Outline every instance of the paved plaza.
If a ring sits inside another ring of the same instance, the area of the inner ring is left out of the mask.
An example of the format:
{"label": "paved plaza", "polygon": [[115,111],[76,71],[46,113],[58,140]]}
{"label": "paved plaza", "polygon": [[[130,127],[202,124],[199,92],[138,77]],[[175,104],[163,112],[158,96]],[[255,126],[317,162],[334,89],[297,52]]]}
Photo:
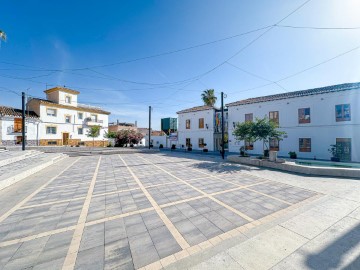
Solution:
{"label": "paved plaza", "polygon": [[[201,157],[196,155],[149,153],[126,154],[67,158],[52,170],[48,169],[13,187],[1,191],[3,209],[0,210],[0,269],[138,269],[183,268],[208,269],[218,264],[217,268],[250,269],[267,269],[268,263],[247,266],[235,261],[245,250],[231,251],[237,243],[251,243],[252,237],[264,232],[270,234],[263,239],[263,246],[272,242],[266,238],[278,234],[285,238],[288,233],[280,230],[269,233],[270,225],[289,215],[297,218],[296,212],[327,196],[324,190],[312,188],[303,182],[286,183],[286,174],[268,171],[262,171],[221,162],[215,157]],[[286,222],[289,229],[296,225],[300,233],[288,236],[303,244],[317,234],[301,237],[301,225]],[[251,253],[256,249],[256,242],[248,247],[249,256],[257,256]],[[349,213],[358,208],[359,204],[354,203]],[[221,248],[230,250],[225,254],[221,254]],[[358,218],[359,213],[355,212],[352,218]],[[355,240],[360,233],[357,228]],[[286,265],[278,269],[289,269]]]}

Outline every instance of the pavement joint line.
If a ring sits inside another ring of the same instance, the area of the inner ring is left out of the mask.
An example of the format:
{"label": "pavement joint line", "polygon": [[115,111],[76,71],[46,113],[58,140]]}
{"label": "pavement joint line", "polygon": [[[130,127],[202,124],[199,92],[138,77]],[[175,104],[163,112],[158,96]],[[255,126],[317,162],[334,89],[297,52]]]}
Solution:
{"label": "pavement joint line", "polygon": [[[168,256],[159,260],[163,267],[166,267],[181,260],[191,256],[197,253],[207,250],[224,241],[240,235],[262,224],[268,223],[275,219],[275,217],[271,215],[268,215],[264,217],[231,230],[223,233],[219,235],[212,238],[190,247],[186,249],[187,253],[179,252]],[[322,196],[319,194],[304,200],[298,203],[292,205],[285,209],[282,209],[274,213],[279,213],[283,214],[288,208],[297,208],[301,206]],[[148,265],[144,267],[145,270]]]}
{"label": "pavement joint line", "polygon": [[143,192],[151,204],[170,232],[183,250],[189,247],[190,246],[183,236],[179,232],[174,225],[166,215],[161,208],[142,184],[140,180],[137,177],[132,170],[127,164],[120,154],[118,156],[131,174],[136,182],[137,182]]}
{"label": "pavement joint line", "polygon": [[293,203],[288,202],[279,198],[277,198],[273,196],[257,191],[250,188],[244,188],[251,191],[262,195],[273,199],[278,201],[289,205],[293,205]]}
{"label": "pavement joint line", "polygon": [[[257,183],[253,184],[241,186],[240,184],[237,188],[235,188],[225,190],[212,193],[211,193],[208,195],[215,196],[213,195],[218,195],[230,192],[239,190],[243,189],[247,189],[249,187],[258,185],[260,183]],[[267,181],[263,181],[265,182],[261,182],[264,183],[269,182]]]}
{"label": "pavement joint line", "polygon": [[137,214],[145,213],[146,212],[152,211],[156,210],[152,207],[148,208],[147,208],[139,210],[135,210],[135,211],[122,214],[112,216],[96,220],[88,222],[85,225],[86,227],[104,222],[111,221],[117,219],[126,217],[131,216]]}
{"label": "pavement joint line", "polygon": [[157,165],[138,155],[135,155],[142,159],[148,162],[159,169],[160,169],[171,176],[197,191],[205,196],[210,199],[214,201],[231,211],[248,221],[253,221],[254,219],[241,212],[230,206],[224,203],[210,195],[197,188],[183,180]]}
{"label": "pavement joint line", "polygon": [[81,157],[79,157],[69,165],[65,167],[62,171],[53,177],[48,181],[33,192],[20,202],[10,209],[4,214],[0,217],[0,223],[2,222],[13,213],[30,200],[38,193],[62,174],[72,166],[78,161],[79,161]]}
{"label": "pavement joint line", "polygon": [[26,209],[40,207],[49,205],[58,204],[69,202],[75,201],[82,200],[87,197],[83,196],[82,197],[78,197],[76,198],[63,200],[55,201],[48,202],[39,204],[25,206],[18,208],[21,209]]}
{"label": "pavement joint line", "polygon": [[202,196],[198,196],[190,198],[177,201],[164,204],[161,204],[160,207],[163,208],[176,205],[183,203],[184,203],[200,199],[205,198],[207,197],[204,195],[200,195]]}
{"label": "pavement joint line", "polygon": [[90,205],[92,197],[92,195],[95,185],[102,157],[100,156],[94,173],[89,187],[88,192],[81,211],[73,236],[72,240],[65,259],[63,265],[63,269],[74,269],[77,257],[78,252],[80,247],[80,244],[85,226],[85,224]]}

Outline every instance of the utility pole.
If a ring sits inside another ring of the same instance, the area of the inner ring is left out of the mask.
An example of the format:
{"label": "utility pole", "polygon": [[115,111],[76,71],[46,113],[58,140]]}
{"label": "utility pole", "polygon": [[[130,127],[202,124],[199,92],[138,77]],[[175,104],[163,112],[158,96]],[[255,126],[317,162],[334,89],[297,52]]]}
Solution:
{"label": "utility pole", "polygon": [[221,154],[223,160],[224,158],[225,153],[224,142],[225,141],[224,134],[225,136],[224,131],[224,99],[223,101],[224,97],[224,95],[222,91],[221,94],[221,118],[222,120],[221,123],[222,137]]}
{"label": "utility pole", "polygon": [[151,106],[149,106],[149,149],[151,149]]}
{"label": "utility pole", "polygon": [[25,127],[26,129],[25,124],[25,92],[22,92],[22,151],[25,151]]}

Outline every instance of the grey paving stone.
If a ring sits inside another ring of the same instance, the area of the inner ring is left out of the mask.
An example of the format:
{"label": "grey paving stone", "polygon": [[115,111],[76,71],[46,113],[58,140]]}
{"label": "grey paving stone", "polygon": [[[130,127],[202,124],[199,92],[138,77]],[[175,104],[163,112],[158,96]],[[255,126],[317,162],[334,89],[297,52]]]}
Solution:
{"label": "grey paving stone", "polygon": [[75,266],[75,269],[80,270],[88,270],[92,269],[94,270],[103,269],[104,267],[104,245],[100,245],[92,248],[81,251],[78,254]]}
{"label": "grey paving stone", "polygon": [[122,239],[107,243],[105,246],[105,265],[104,269],[132,269],[134,268],[131,255],[131,252],[128,240],[125,238],[126,239]]}
{"label": "grey paving stone", "polygon": [[154,245],[148,232],[143,232],[145,233],[138,234],[134,236],[129,238],[129,242],[132,256],[134,265],[135,268],[139,268],[149,264],[156,261],[160,259],[160,258]]}
{"label": "grey paving stone", "polygon": [[161,226],[153,229],[149,231],[152,241],[158,253],[160,258],[163,258],[168,256],[179,251],[181,251],[181,248],[174,238],[170,232],[165,226]]}
{"label": "grey paving stone", "polygon": [[93,225],[86,227],[85,228],[83,233],[79,250],[82,251],[89,249],[91,249],[98,246],[104,246],[105,242],[105,224],[103,223],[98,223],[100,224]]}

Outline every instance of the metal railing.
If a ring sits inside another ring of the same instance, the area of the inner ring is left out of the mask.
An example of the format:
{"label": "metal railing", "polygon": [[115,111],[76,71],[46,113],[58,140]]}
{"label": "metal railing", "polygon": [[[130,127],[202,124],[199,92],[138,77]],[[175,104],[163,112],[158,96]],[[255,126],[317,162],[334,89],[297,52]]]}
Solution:
{"label": "metal railing", "polygon": [[99,123],[103,123],[103,120],[94,119],[90,117],[88,117],[83,120],[86,122],[90,122]]}

